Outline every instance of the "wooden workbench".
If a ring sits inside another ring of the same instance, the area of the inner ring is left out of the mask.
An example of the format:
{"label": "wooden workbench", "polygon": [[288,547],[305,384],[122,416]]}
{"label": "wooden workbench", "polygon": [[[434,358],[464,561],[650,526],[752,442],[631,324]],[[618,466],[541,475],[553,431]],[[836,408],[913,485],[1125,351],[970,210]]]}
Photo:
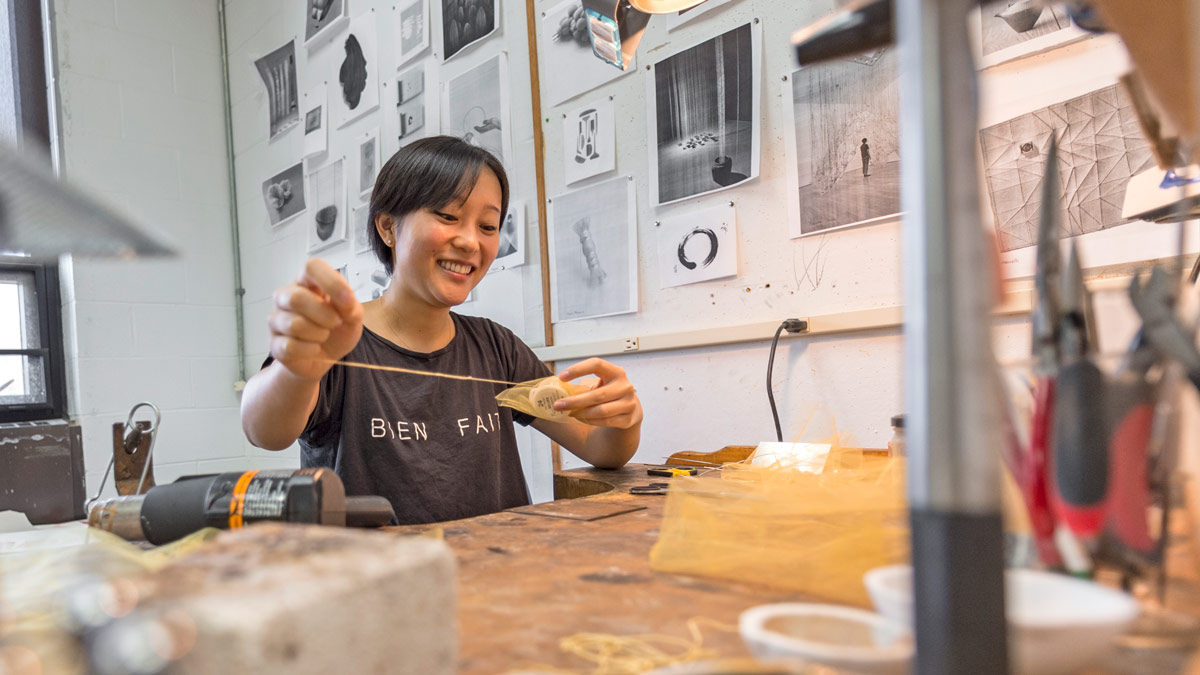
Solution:
{"label": "wooden workbench", "polygon": [[[786,601],[821,601],[794,592],[723,580],[656,572],[649,568],[649,552],[657,539],[666,496],[629,494],[628,486],[669,479],[647,477],[644,465],[631,465],[619,470],[579,469],[556,475],[556,506],[583,512],[591,508],[626,505],[646,508],[598,520],[586,521],[509,511],[432,526],[405,526],[387,529],[408,534],[439,529],[457,556],[459,567],[460,673],[494,674],[539,665],[589,672],[592,665],[559,649],[559,640],[577,633],[590,632],[624,635],[655,633],[688,638],[687,619],[705,617],[735,626],[740,612],[758,604]],[[1178,673],[1179,659],[1156,665],[1142,655],[1125,655],[1108,660],[1103,670],[1088,671],[1088,675]],[[748,653],[738,634],[704,628],[704,646],[716,650],[723,657],[746,657]]]}

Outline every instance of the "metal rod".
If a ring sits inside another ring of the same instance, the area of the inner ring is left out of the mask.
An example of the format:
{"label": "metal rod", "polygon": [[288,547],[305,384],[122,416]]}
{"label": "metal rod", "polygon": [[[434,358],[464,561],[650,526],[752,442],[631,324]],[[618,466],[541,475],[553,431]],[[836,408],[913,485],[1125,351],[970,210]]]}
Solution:
{"label": "metal rod", "polygon": [[227,173],[229,196],[229,212],[232,242],[232,253],[236,334],[239,382],[244,384],[246,377],[245,319],[243,300],[245,293],[242,281],[239,220],[237,209],[237,200],[236,177],[230,90],[229,60],[227,30],[226,0],[217,0],[218,24],[221,56],[223,105],[225,120],[225,135],[227,159]]}
{"label": "metal rod", "polygon": [[999,464],[999,412],[994,359],[991,350],[992,263],[979,216],[976,169],[977,106],[974,69],[966,31],[969,0],[898,0],[895,5],[900,61],[904,284],[905,316],[905,403],[917,653],[916,674],[1000,674],[1008,672],[1004,610],[1001,506]]}

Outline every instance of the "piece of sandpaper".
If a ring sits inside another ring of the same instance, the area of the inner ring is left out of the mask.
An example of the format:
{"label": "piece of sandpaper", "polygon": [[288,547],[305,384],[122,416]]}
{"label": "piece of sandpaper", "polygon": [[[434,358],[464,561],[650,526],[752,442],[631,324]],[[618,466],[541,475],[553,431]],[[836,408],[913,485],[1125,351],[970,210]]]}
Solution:
{"label": "piece of sandpaper", "polygon": [[513,508],[509,511],[526,514],[585,521],[592,521],[645,509],[645,506],[585,499],[565,499],[550,502]]}

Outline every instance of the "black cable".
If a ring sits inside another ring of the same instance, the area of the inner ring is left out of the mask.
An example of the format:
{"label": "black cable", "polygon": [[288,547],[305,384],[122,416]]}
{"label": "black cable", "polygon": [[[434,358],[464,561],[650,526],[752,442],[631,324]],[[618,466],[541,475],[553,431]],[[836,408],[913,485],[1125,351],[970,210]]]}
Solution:
{"label": "black cable", "polygon": [[767,392],[778,441],[782,442],[783,438],[778,414],[773,394],[772,377],[774,360],[779,336],[785,329],[790,333],[797,333],[807,331],[807,321],[792,318],[784,320],[774,334],[771,346],[767,371],[766,384]]}

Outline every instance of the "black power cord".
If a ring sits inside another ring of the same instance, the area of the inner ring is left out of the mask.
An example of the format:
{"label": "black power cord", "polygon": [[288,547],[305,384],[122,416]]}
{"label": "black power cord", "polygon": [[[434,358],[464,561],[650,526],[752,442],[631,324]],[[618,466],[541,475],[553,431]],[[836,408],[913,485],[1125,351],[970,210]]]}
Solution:
{"label": "black power cord", "polygon": [[776,331],[772,340],[767,370],[766,387],[778,441],[782,442],[783,438],[777,410],[773,394],[772,377],[774,360],[779,336],[785,330],[793,334],[808,331],[808,321],[794,318],[784,319]]}

